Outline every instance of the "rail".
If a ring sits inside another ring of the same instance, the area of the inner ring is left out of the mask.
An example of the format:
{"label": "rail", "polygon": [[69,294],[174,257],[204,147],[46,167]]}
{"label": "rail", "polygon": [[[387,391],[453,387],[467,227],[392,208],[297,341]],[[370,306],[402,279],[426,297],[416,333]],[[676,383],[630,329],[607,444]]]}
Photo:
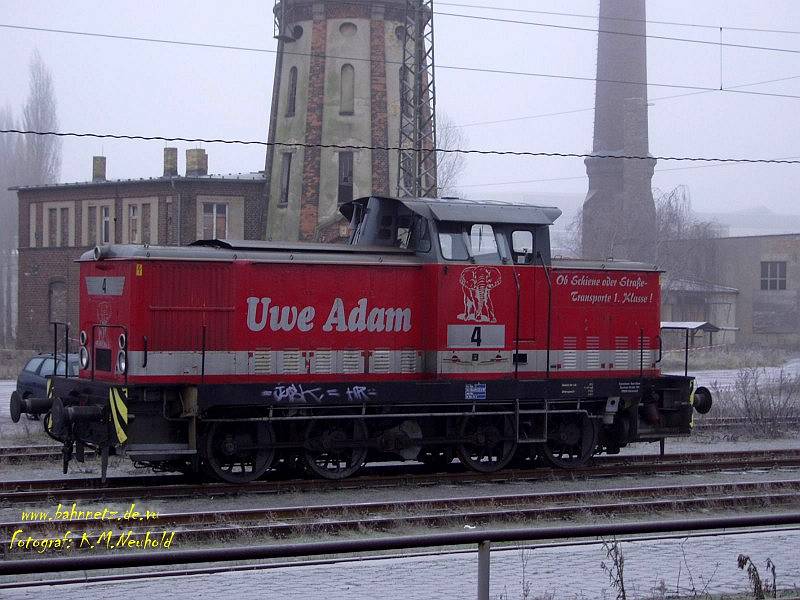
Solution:
{"label": "rail", "polygon": [[800,513],[793,513],[705,518],[700,519],[562,526],[558,527],[492,530],[315,542],[307,543],[196,549],[114,555],[95,555],[80,557],[11,560],[0,561],[0,576],[135,567],[290,558],[350,553],[380,552],[418,548],[447,548],[466,545],[478,547],[478,600],[489,600],[490,556],[492,544],[617,536],[715,530],[730,535],[728,530],[770,526],[800,525]]}

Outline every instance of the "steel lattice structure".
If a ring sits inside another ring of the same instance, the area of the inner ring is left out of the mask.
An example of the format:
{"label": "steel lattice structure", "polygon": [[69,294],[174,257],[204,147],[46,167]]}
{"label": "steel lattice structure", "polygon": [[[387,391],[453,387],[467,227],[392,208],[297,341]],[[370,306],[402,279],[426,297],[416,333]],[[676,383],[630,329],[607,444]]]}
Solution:
{"label": "steel lattice structure", "polygon": [[437,197],[436,130],[435,105],[433,0],[406,0],[406,15],[401,100],[398,175],[398,197]]}

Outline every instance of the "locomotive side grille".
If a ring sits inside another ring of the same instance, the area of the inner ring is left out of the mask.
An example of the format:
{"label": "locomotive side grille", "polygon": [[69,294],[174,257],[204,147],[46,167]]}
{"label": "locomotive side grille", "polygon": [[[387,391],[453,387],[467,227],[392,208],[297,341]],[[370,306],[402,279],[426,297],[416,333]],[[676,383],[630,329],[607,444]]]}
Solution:
{"label": "locomotive side grille", "polygon": [[587,338],[586,370],[598,370],[600,367],[600,338],[597,336],[591,336]]}
{"label": "locomotive side grille", "polygon": [[313,354],[311,360],[311,373],[331,374],[333,371],[333,350],[316,350]]}
{"label": "locomotive side grille", "polygon": [[617,369],[627,369],[629,366],[629,359],[628,338],[623,336],[623,337],[617,336],[615,340],[614,367]]}
{"label": "locomotive side grille", "polygon": [[371,353],[370,360],[370,373],[391,373],[391,352],[388,350],[375,350]]}
{"label": "locomotive side grille", "polygon": [[272,371],[272,352],[268,351],[258,351],[253,353],[253,374],[270,374]]}
{"label": "locomotive side grille", "polygon": [[417,352],[414,350],[402,350],[400,354],[400,373],[413,373],[417,372]]}
{"label": "locomotive side grille", "polygon": [[564,348],[562,364],[564,370],[577,370],[577,337],[564,337]]}
{"label": "locomotive side grille", "polygon": [[650,349],[650,337],[642,337],[639,342],[641,346],[641,363],[646,369],[652,365],[653,357],[653,353]]}
{"label": "locomotive side grille", "polygon": [[305,361],[300,350],[285,350],[282,354],[282,361],[280,372],[284,374],[299,374],[305,372]]}
{"label": "locomotive side grille", "polygon": [[345,374],[349,374],[364,373],[364,358],[361,350],[346,350],[341,352],[342,364],[341,372]]}

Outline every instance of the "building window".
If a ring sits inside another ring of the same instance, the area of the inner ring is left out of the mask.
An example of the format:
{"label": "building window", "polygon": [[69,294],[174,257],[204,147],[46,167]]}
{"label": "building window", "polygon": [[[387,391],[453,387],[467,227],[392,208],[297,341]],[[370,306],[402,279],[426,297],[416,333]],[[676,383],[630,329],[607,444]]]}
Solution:
{"label": "building window", "polygon": [[227,205],[223,203],[203,203],[203,235],[204,239],[227,239]]}
{"label": "building window", "polygon": [[293,117],[295,114],[296,104],[297,78],[298,72],[296,67],[291,67],[289,75],[289,81],[286,111],[285,117]]}
{"label": "building window", "polygon": [[48,247],[56,247],[58,244],[58,209],[54,208],[48,208]]}
{"label": "building window", "polygon": [[354,157],[353,152],[341,152],[338,154],[339,160],[339,173],[338,196],[338,203],[342,204],[353,200],[353,163]]}
{"label": "building window", "polygon": [[100,209],[100,244],[109,244],[111,239],[110,232],[110,206],[102,206]]}
{"label": "building window", "polygon": [[288,205],[289,197],[289,191],[291,171],[292,153],[283,153],[281,166],[280,189],[279,204]]}
{"label": "building window", "polygon": [[340,83],[341,87],[340,102],[340,115],[354,115],[354,70],[353,66],[349,64],[344,64],[341,70],[341,76]]}
{"label": "building window", "polygon": [[94,244],[98,244],[97,227],[97,206],[89,206],[87,212],[87,227],[86,238],[84,241],[86,245]]}
{"label": "building window", "polygon": [[138,205],[132,204],[128,208],[128,243],[139,243],[139,209]]}
{"label": "building window", "polygon": [[768,262],[761,262],[761,290],[786,290],[786,269],[787,263],[784,261],[770,261]]}

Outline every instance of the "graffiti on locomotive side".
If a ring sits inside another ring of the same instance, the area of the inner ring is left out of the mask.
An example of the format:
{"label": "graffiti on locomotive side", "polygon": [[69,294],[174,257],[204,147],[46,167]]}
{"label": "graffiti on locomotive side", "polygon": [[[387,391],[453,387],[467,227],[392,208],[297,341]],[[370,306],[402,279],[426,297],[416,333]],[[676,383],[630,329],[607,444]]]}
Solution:
{"label": "graffiti on locomotive side", "polygon": [[[322,327],[323,332],[409,332],[412,327],[412,309],[407,307],[370,307],[367,298],[362,298],[348,311],[344,301],[340,298],[335,298]],[[309,332],[315,327],[316,308],[310,305],[306,307],[273,305],[271,297],[247,297],[247,326],[251,332],[260,332],[268,326],[271,331],[292,331]]]}
{"label": "graffiti on locomotive side", "polygon": [[573,288],[568,291],[568,296],[571,302],[579,304],[620,304],[627,305],[652,303],[655,299],[655,294],[646,290],[649,284],[645,278],[639,275],[633,276],[626,275],[620,276],[605,275],[605,276],[581,274],[559,274],[555,279],[555,285],[564,288]]}
{"label": "graffiti on locomotive side", "polygon": [[261,395],[266,398],[271,398],[278,402],[296,404],[321,403],[327,401],[365,402],[378,397],[375,389],[359,385],[347,386],[343,389],[331,388],[313,387],[291,384],[289,385],[278,385],[271,389],[262,390]]}

